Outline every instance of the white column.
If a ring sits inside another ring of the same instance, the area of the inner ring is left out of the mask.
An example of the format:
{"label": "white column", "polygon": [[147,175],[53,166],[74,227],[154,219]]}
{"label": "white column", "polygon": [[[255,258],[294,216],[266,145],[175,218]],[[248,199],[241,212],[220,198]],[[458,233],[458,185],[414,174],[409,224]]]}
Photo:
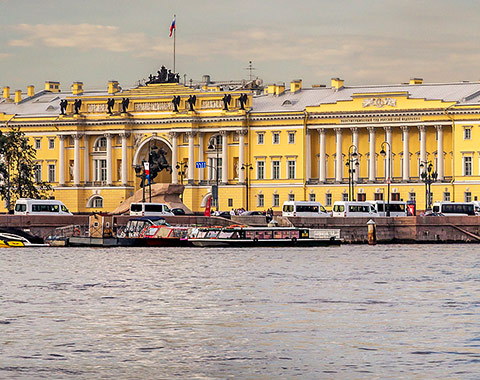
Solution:
{"label": "white column", "polygon": [[122,133],[121,135],[122,147],[122,154],[121,175],[121,181],[124,186],[128,186],[128,161],[127,163],[128,158],[127,143],[128,133]]}
{"label": "white column", "polygon": [[228,181],[228,152],[227,137],[228,135],[226,131],[222,131],[221,133],[222,137],[222,183],[227,185]]}
{"label": "white column", "polygon": [[73,136],[74,140],[74,170],[73,174],[74,184],[76,186],[80,185],[80,141],[81,135],[77,134]]}
{"label": "white column", "polygon": [[369,181],[374,182],[376,179],[376,168],[375,161],[376,157],[375,146],[375,128],[373,127],[368,127],[369,135],[370,139],[369,148]]}
{"label": "white column", "polygon": [[191,131],[193,132],[187,132],[188,138],[188,183],[193,185],[194,179],[195,160],[194,153],[194,140],[195,132]]}
{"label": "white column", "polygon": [[437,132],[437,166],[438,180],[440,181],[444,180],[444,159],[443,138],[443,126],[439,125],[440,126],[436,126]]}
{"label": "white column", "polygon": [[244,168],[246,169],[244,170],[241,169],[245,163],[245,131],[241,130],[237,132],[239,135],[239,164],[238,162],[239,168],[238,167],[239,175],[239,183],[245,183],[245,173],[248,168]]}
{"label": "white column", "polygon": [[386,140],[387,144],[386,149],[386,160],[385,177],[386,179],[390,178],[390,182],[392,179],[392,175],[391,171],[393,170],[393,162],[390,161],[393,160],[393,155],[391,151],[392,143],[392,127],[388,126],[384,127],[386,134]]}
{"label": "white column", "polygon": [[[359,140],[358,128],[357,127],[353,127],[352,129],[351,127],[352,137],[352,143],[355,147],[351,153],[356,152],[357,154],[357,162],[360,163],[359,156],[358,148]],[[358,181],[360,170],[360,165],[355,165],[355,163],[353,163],[353,167],[354,171],[353,175],[353,179],[355,182]]]}
{"label": "white column", "polygon": [[172,184],[178,184],[178,171],[176,168],[176,166],[178,162],[178,152],[177,133],[175,132],[170,132],[169,136],[172,144],[172,160],[171,164],[172,168]]}
{"label": "white column", "polygon": [[89,148],[88,137],[85,133],[84,138],[84,182],[85,184],[89,182],[90,182],[90,159]]}
{"label": "white column", "polygon": [[326,157],[326,133],[325,128],[320,128],[319,130],[318,128],[319,138],[319,182],[325,182],[326,178],[326,161],[325,163]]}
{"label": "white column", "polygon": [[340,128],[335,128],[336,136],[336,166],[335,181],[337,182],[341,182],[343,178],[343,165],[342,144],[342,129]]}
{"label": "white column", "polygon": [[112,177],[112,166],[113,168],[112,162],[113,158],[112,153],[112,134],[109,133],[105,134],[105,135],[107,143],[106,162],[107,160],[107,185],[112,185],[113,182]]}
{"label": "white column", "polygon": [[59,135],[59,160],[58,165],[59,169],[59,185],[61,186],[65,185],[65,136],[61,135]]}
{"label": "white column", "polygon": [[[421,162],[425,163],[427,161],[426,142],[426,127],[424,126],[418,126],[418,128],[420,132],[420,158]],[[426,168],[426,163],[425,166]]]}
{"label": "white column", "polygon": [[306,146],[305,153],[305,172],[306,170],[305,176],[305,180],[308,184],[311,178],[311,134],[310,130],[307,129],[305,139],[306,139],[306,143],[305,148]]}
{"label": "white column", "polygon": [[409,151],[409,129],[406,125],[400,128],[402,128],[403,138],[403,173],[402,180],[405,182],[409,181],[410,152]]}
{"label": "white column", "polygon": [[[204,152],[204,133],[199,132],[199,141],[198,160],[201,161],[205,161]],[[204,170],[206,169],[200,169],[202,168],[196,170],[198,170],[198,179],[201,184],[204,180]]]}

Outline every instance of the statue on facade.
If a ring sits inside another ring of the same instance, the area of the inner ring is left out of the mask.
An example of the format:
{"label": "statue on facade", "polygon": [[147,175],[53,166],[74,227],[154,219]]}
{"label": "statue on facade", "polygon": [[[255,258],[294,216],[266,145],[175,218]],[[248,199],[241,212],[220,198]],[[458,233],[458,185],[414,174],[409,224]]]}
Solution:
{"label": "statue on facade", "polygon": [[112,110],[114,106],[115,102],[115,99],[113,98],[108,98],[107,102],[108,112],[111,116],[112,114]]}
{"label": "statue on facade", "polygon": [[180,79],[180,75],[177,73],[172,72],[172,70],[167,70],[163,65],[160,70],[157,71],[157,76],[150,74],[148,80],[144,83],[148,84],[169,83],[179,83]]}
{"label": "statue on facade", "polygon": [[62,99],[60,102],[60,105],[61,115],[65,115],[66,114],[66,110],[67,106],[68,103],[66,99]]}
{"label": "statue on facade", "polygon": [[229,94],[225,94],[222,100],[223,100],[224,104],[224,110],[228,111],[228,107],[231,101],[231,95]]}
{"label": "statue on facade", "polygon": [[180,104],[180,100],[181,100],[180,96],[174,96],[172,100],[172,104],[174,105],[174,112],[180,112],[178,111],[178,107]]}
{"label": "statue on facade", "polygon": [[82,100],[80,99],[76,99],[74,102],[74,110],[75,114],[79,114],[79,110],[80,110],[82,104]]}
{"label": "statue on facade", "polygon": [[123,113],[127,113],[128,108],[129,104],[129,98],[123,98],[122,101],[121,106],[122,104],[122,111]]}
{"label": "statue on facade", "polygon": [[240,105],[240,109],[243,110],[245,110],[245,105],[247,102],[248,98],[247,94],[243,93],[245,94],[241,94],[239,98]]}
{"label": "statue on facade", "polygon": [[189,105],[190,109],[190,111],[194,111],[194,107],[196,103],[196,95],[190,95],[187,101]]}

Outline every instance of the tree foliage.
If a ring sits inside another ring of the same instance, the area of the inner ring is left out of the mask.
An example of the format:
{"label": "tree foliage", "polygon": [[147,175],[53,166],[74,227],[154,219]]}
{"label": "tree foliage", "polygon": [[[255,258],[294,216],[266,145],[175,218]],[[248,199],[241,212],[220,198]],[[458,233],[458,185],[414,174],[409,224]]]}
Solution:
{"label": "tree foliage", "polygon": [[51,186],[48,182],[35,182],[35,167],[36,151],[33,146],[29,144],[28,139],[22,131],[18,128],[11,128],[7,133],[0,132],[0,155],[1,159],[0,166],[0,174],[1,178],[0,187],[0,195],[2,199],[7,200],[7,206],[10,210],[12,204],[19,198],[31,198],[38,199],[47,197],[47,191],[53,190]]}

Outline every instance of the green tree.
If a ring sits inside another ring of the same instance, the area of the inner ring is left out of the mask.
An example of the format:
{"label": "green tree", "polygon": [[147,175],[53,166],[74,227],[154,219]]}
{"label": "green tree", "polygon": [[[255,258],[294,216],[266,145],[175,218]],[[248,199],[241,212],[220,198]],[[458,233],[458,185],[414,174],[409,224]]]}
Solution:
{"label": "green tree", "polygon": [[39,199],[47,197],[47,191],[53,190],[51,186],[48,182],[35,182],[35,168],[36,150],[28,143],[28,139],[22,131],[18,128],[12,128],[6,133],[0,132],[0,155],[1,159],[0,166],[0,174],[1,178],[0,187],[0,196],[6,201],[7,209],[10,210],[13,203],[19,198],[30,198]]}

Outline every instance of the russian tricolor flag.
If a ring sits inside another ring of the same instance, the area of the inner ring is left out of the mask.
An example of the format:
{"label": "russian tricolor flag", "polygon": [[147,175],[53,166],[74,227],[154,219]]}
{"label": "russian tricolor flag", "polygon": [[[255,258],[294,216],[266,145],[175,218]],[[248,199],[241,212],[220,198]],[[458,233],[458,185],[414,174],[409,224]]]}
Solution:
{"label": "russian tricolor flag", "polygon": [[175,15],[172,22],[172,23],[170,27],[170,33],[169,37],[171,37],[173,32],[175,29]]}

